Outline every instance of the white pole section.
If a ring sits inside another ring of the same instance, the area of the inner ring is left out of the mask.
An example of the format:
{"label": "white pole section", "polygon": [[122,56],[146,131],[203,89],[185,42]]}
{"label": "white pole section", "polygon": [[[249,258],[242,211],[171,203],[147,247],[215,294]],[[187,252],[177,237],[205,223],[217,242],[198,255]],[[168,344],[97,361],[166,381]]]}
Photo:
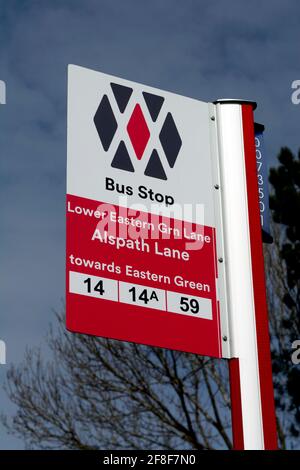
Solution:
{"label": "white pole section", "polygon": [[229,293],[229,313],[233,356],[239,359],[239,379],[243,447],[247,450],[264,450],[265,446],[262,408],[257,335],[257,328],[254,293],[254,285],[249,220],[246,168],[245,163],[245,144],[244,140],[242,107],[245,102],[229,100],[216,102],[218,138],[221,178],[221,186],[223,206],[225,249],[224,259]]}

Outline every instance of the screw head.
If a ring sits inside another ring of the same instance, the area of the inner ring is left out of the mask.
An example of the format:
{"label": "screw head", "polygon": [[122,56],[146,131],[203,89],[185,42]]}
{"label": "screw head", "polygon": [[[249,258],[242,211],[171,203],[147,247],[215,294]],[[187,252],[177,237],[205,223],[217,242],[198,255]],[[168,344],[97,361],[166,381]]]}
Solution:
{"label": "screw head", "polygon": [[221,263],[223,262],[223,258],[221,257],[217,260]]}
{"label": "screw head", "polygon": [[223,338],[222,338],[224,342],[226,342],[228,338],[226,337],[228,336],[223,336]]}
{"label": "screw head", "polygon": [[215,183],[214,188],[218,190],[219,189],[219,185],[217,183],[216,185]]}
{"label": "screw head", "polygon": [[214,121],[215,121],[215,116],[211,116],[211,120]]}

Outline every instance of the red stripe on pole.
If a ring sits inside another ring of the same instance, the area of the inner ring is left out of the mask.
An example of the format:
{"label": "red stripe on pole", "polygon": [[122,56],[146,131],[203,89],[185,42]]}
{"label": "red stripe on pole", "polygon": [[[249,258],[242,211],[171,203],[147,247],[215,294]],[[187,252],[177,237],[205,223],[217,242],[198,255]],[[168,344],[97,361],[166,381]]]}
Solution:
{"label": "red stripe on pole", "polygon": [[230,384],[231,406],[232,427],[233,443],[233,450],[244,450],[244,439],[243,430],[242,411],[241,398],[240,381],[239,360],[235,358],[229,360],[229,372]]}
{"label": "red stripe on pole", "polygon": [[248,209],[251,252],[254,299],[256,323],[259,372],[264,440],[265,449],[272,450],[277,449],[277,436],[273,386],[270,347],[265,279],[264,264],[259,206],[258,187],[256,163],[254,124],[252,106],[248,105],[242,105],[243,132],[244,138],[245,163],[247,187]]}

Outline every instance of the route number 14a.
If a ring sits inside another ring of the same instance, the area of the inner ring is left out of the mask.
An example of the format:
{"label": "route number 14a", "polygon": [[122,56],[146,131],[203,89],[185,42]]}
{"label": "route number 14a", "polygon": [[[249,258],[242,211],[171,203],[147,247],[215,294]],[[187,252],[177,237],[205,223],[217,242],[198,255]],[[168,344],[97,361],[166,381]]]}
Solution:
{"label": "route number 14a", "polygon": [[144,302],[146,305],[149,301],[153,300],[157,301],[159,300],[157,295],[155,291],[153,290],[149,295],[149,291],[148,293],[147,289],[143,289],[141,293],[138,295],[135,287],[132,287],[129,291],[132,295],[132,300],[133,302],[137,302],[137,300]]}

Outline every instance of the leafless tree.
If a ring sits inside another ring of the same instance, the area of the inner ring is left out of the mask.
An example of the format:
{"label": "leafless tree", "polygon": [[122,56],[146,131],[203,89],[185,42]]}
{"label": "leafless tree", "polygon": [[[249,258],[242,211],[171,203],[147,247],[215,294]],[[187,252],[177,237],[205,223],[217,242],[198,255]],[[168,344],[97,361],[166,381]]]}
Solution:
{"label": "leafless tree", "polygon": [[[13,418],[1,417],[9,431],[23,438],[28,446],[33,448],[96,449],[212,449],[231,448],[230,399],[229,395],[227,362],[183,353],[67,332],[64,325],[64,313],[57,315],[58,324],[53,326],[48,335],[49,354],[36,350],[28,350],[22,364],[10,367],[5,388],[17,411]],[[273,245],[265,246],[265,257],[277,411],[279,439],[281,448],[297,447],[293,427],[294,416],[288,396],[285,392],[286,376],[282,367],[283,362],[290,368],[291,337],[282,330],[282,319],[290,315],[282,299],[287,288],[285,268],[280,259],[281,232],[279,226],[273,225],[273,232],[275,240]]]}
{"label": "leafless tree", "polygon": [[195,355],[93,337],[85,335],[68,333],[65,329],[63,315],[58,315],[59,328],[52,329],[48,338],[52,359],[49,363],[44,361],[40,351],[28,351],[22,365],[9,369],[6,388],[11,400],[17,407],[17,413],[11,421],[3,418],[7,427],[26,441],[28,446],[35,448],[102,449],[204,449],[231,448],[230,411],[230,401],[228,390],[227,365],[225,361],[217,361]]}
{"label": "leafless tree", "polygon": [[291,310],[283,300],[286,298],[287,294],[293,298],[299,296],[299,290],[290,288],[287,281],[287,270],[281,256],[280,250],[285,241],[284,233],[282,226],[273,222],[271,226],[271,231],[274,238],[274,243],[270,245],[265,245],[264,249],[267,289],[269,320],[273,366],[273,375],[275,390],[275,399],[277,415],[277,427],[280,446],[282,449],[289,448],[299,448],[299,438],[298,425],[296,417],[297,411],[287,391],[288,383],[288,373],[291,369],[293,365],[291,360],[293,340],[299,338],[299,320],[297,311]]}

